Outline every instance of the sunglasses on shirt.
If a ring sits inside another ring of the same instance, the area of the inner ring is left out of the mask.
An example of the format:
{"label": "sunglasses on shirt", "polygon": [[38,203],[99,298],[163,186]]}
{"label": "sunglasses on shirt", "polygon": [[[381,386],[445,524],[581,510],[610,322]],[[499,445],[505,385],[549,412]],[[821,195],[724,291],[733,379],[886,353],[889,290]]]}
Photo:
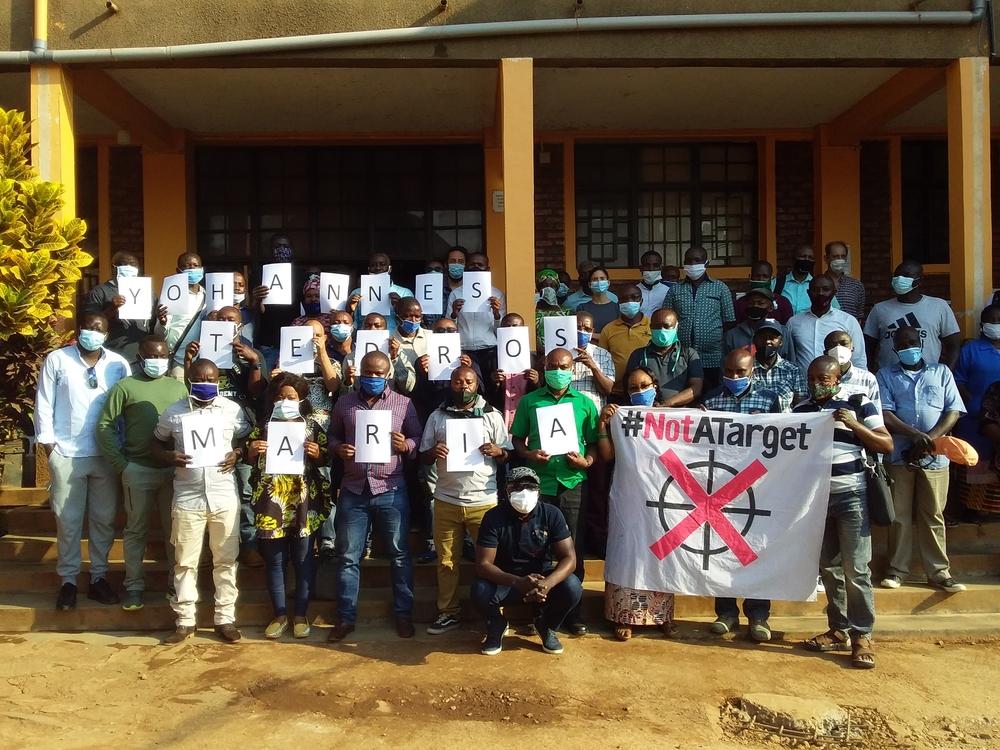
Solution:
{"label": "sunglasses on shirt", "polygon": [[86,383],[89,389],[98,389],[98,381],[95,367],[89,367],[86,371]]}

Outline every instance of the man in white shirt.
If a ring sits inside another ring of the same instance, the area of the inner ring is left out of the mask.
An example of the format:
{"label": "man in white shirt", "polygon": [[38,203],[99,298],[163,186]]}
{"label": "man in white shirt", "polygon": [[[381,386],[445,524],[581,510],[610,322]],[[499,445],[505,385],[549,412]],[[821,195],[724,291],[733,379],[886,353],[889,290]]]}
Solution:
{"label": "man in white shirt", "polygon": [[[239,444],[252,428],[241,406],[218,393],[219,370],[210,360],[198,359],[189,368],[190,394],[165,408],[154,431],[152,456],[162,464],[175,466],[171,532],[175,550],[174,585],[176,593],[170,604],[177,616],[175,632],[168,636],[164,643],[180,643],[194,634],[196,624],[197,582],[199,564],[206,530],[213,562],[215,609],[214,617],[215,631],[224,642],[235,643],[242,637],[235,625],[235,605],[238,594],[236,576],[240,540],[239,533],[240,501],[233,469],[243,454]],[[212,466],[189,468],[194,452],[213,444],[225,451],[223,459]],[[192,445],[188,444],[185,428],[186,420],[199,421],[206,418],[211,422],[195,427],[187,421]]]}
{"label": "man in white shirt", "polygon": [[[446,308],[452,319],[456,321],[461,337],[462,351],[474,360],[482,373],[493,373],[497,368],[497,346],[496,329],[499,321],[506,313],[505,299],[501,290],[492,286],[488,309],[475,312],[463,312],[464,301],[461,287],[453,290],[447,301]],[[482,253],[472,253],[468,257],[465,273],[490,270],[488,257]]]}
{"label": "man in white shirt", "polygon": [[[860,341],[863,335],[858,321],[852,316],[840,310],[830,308],[835,296],[834,282],[826,275],[814,276],[809,284],[808,293],[811,305],[809,309],[792,317],[786,327],[786,334],[792,338],[795,364],[805,373],[814,359],[824,354],[826,336],[834,331],[846,331],[853,341]],[[852,353],[851,361],[857,366],[867,370],[867,361],[864,351],[857,350]]]}
{"label": "man in white shirt", "polygon": [[50,502],[56,518],[58,553],[57,572],[62,582],[56,604],[57,609],[65,611],[76,607],[77,577],[81,568],[81,541],[84,516],[88,517],[90,569],[91,578],[88,597],[103,604],[114,604],[120,601],[106,580],[109,552],[114,539],[114,521],[120,496],[120,481],[117,473],[102,455],[96,440],[96,425],[109,390],[115,383],[131,374],[129,363],[122,356],[104,348],[109,323],[102,314],[90,312],[82,315],[76,343],[53,351],[44,360],[38,380],[35,416],[35,438],[48,457],[51,477]]}
{"label": "man in white shirt", "polygon": [[845,331],[835,331],[827,335],[824,341],[825,354],[837,360],[841,367],[840,394],[845,399],[854,394],[861,394],[867,397],[873,403],[881,415],[882,409],[878,381],[875,375],[866,369],[855,366],[851,359],[855,348],[851,338]]}
{"label": "man in white shirt", "polygon": [[650,250],[643,254],[640,259],[641,280],[638,286],[642,295],[641,309],[642,313],[651,318],[654,312],[663,307],[664,298],[673,284],[662,279],[662,268],[663,262],[662,257],[658,252]]}
{"label": "man in white shirt", "polygon": [[177,273],[184,273],[188,276],[189,292],[187,312],[182,314],[168,314],[166,307],[161,304],[157,308],[157,322],[155,333],[164,337],[170,351],[170,375],[184,383],[184,357],[187,346],[193,341],[199,341],[201,324],[206,305],[205,293],[201,283],[204,277],[204,270],[200,256],[196,253],[186,252],[177,257]]}

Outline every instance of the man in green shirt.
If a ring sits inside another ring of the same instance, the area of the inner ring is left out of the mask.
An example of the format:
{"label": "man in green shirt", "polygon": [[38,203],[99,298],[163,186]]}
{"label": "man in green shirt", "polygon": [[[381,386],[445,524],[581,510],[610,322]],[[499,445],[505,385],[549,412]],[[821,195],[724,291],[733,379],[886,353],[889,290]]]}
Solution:
{"label": "man in green shirt", "polygon": [[122,379],[110,390],[96,427],[96,437],[99,448],[112,466],[121,473],[126,521],[123,538],[124,544],[125,572],[123,610],[136,611],[143,607],[143,562],[150,517],[154,509],[158,509],[164,534],[168,570],[172,569],[174,560],[173,549],[169,540],[173,486],[173,466],[159,466],[151,457],[150,446],[153,441],[153,432],[161,413],[166,407],[187,395],[187,388],[175,378],[163,377],[169,370],[169,350],[165,340],[157,336],[146,336],[139,344],[138,374]]}
{"label": "man in green shirt", "polygon": [[[567,349],[556,348],[545,357],[545,386],[524,395],[518,405],[511,428],[511,433],[517,454],[540,478],[541,502],[553,505],[562,511],[574,540],[577,560],[576,575],[582,582],[584,573],[583,544],[585,534],[579,523],[584,516],[582,508],[587,470],[596,460],[595,444],[597,437],[598,411],[590,398],[571,387],[574,363],[572,354]],[[541,448],[537,409],[564,403],[572,404],[579,450],[562,455],[550,455]],[[568,614],[564,625],[572,635],[584,635],[588,630],[582,621],[579,604]]]}

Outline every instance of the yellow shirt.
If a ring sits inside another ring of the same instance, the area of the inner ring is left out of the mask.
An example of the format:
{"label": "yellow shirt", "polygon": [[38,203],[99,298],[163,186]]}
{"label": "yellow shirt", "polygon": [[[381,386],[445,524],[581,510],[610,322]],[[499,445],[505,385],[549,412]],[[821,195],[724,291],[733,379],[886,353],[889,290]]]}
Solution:
{"label": "yellow shirt", "polygon": [[650,319],[643,314],[639,321],[630,327],[620,317],[605,326],[601,332],[599,346],[609,351],[614,362],[616,374],[616,380],[613,393],[618,394],[624,393],[624,378],[627,364],[632,352],[647,345],[651,338]]}

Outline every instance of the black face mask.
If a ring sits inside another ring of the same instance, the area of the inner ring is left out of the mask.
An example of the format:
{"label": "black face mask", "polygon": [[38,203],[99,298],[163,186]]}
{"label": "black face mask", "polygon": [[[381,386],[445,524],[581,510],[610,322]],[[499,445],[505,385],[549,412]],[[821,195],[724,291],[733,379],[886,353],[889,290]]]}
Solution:
{"label": "black face mask", "polygon": [[764,360],[769,362],[773,360],[777,355],[779,351],[779,347],[775,345],[771,344],[765,344],[762,350]]}
{"label": "black face mask", "polygon": [[815,260],[810,260],[800,259],[794,261],[794,265],[793,267],[795,271],[800,274],[811,274],[815,266]]}
{"label": "black face mask", "polygon": [[752,321],[758,321],[762,320],[766,317],[767,311],[761,308],[755,307],[748,307],[746,313],[747,318]]}

